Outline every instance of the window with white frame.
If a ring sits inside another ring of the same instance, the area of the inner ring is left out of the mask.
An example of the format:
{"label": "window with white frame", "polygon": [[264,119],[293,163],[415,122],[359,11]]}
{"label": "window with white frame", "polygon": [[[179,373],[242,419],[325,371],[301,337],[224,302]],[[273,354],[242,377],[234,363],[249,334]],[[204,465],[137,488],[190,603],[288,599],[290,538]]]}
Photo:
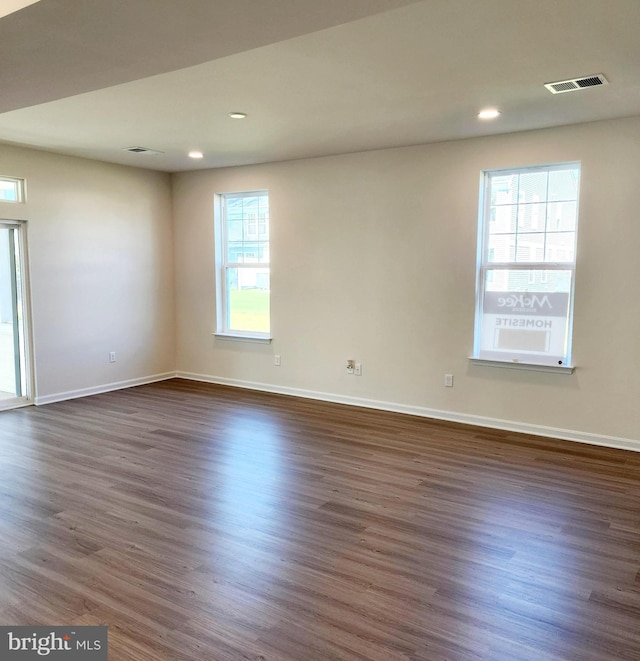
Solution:
{"label": "window with white frame", "polygon": [[566,367],[571,367],[571,346],[580,171],[579,162],[484,172],[481,189],[474,358],[494,361]]}
{"label": "window with white frame", "polygon": [[24,199],[24,179],[2,176],[0,176],[0,202],[6,202],[21,203]]}
{"label": "window with white frame", "polygon": [[216,196],[216,253],[217,305],[217,332],[221,334],[266,338],[270,336],[270,259],[269,236],[269,200],[267,190],[220,194]]}

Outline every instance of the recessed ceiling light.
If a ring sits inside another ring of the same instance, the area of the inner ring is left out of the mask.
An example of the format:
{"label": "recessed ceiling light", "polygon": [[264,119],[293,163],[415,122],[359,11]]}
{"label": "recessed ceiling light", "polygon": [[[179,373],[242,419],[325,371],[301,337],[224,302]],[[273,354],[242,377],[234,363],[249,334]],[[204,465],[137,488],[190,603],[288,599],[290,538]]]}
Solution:
{"label": "recessed ceiling light", "polygon": [[247,117],[247,114],[242,112],[232,112],[228,113],[230,118],[237,119],[243,119]]}
{"label": "recessed ceiling light", "polygon": [[200,151],[195,151],[195,150],[189,152],[188,156],[193,159],[199,159],[203,158],[203,153]]}
{"label": "recessed ceiling light", "polygon": [[495,119],[501,114],[499,110],[493,108],[485,109],[478,113],[478,118],[483,119]]}

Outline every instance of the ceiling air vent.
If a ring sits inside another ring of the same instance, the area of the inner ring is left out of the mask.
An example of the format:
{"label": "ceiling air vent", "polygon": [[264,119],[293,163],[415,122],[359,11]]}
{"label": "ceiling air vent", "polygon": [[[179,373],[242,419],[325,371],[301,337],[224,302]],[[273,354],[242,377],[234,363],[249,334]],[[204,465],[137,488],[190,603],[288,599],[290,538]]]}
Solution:
{"label": "ceiling air vent", "polygon": [[595,74],[593,75],[579,78],[560,81],[545,84],[545,86],[551,93],[556,94],[584,89],[591,87],[606,85],[609,83],[603,74]]}
{"label": "ceiling air vent", "polygon": [[124,151],[135,153],[143,153],[147,154],[154,155],[162,154],[163,152],[143,147],[139,146],[132,146],[134,147],[124,148]]}

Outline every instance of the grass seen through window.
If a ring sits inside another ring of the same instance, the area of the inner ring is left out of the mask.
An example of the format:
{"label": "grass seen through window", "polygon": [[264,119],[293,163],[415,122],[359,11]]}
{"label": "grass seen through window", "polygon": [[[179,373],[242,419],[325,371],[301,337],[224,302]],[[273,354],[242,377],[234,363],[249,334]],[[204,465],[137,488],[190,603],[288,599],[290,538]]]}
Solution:
{"label": "grass seen through window", "polygon": [[268,333],[270,329],[269,303],[270,293],[268,290],[255,289],[231,289],[229,292],[230,301],[229,302],[230,321],[229,325],[231,329],[240,329],[244,331],[252,331],[264,333]]}

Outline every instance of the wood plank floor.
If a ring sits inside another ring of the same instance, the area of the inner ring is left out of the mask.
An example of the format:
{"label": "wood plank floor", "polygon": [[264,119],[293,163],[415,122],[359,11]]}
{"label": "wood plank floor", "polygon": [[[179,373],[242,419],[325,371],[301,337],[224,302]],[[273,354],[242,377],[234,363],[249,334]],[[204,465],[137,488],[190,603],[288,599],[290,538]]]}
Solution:
{"label": "wood plank floor", "polygon": [[443,423],[395,414],[175,380],[72,401],[0,413],[0,624],[108,624],[111,661],[208,660],[365,661],[576,660],[640,659],[640,454]]}

